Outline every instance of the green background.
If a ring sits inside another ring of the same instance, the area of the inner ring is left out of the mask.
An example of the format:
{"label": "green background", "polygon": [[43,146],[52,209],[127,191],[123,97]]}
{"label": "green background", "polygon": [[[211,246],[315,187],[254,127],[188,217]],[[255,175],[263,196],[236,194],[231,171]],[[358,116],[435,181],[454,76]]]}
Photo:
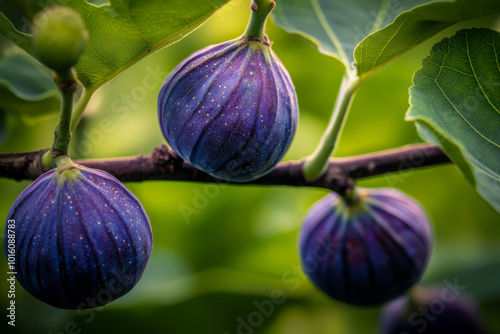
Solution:
{"label": "green background", "polygon": [[[8,327],[5,315],[7,305],[6,258],[0,256],[0,304],[3,310],[0,328],[3,333],[233,333],[312,333],[375,333],[379,308],[356,308],[329,299],[315,289],[301,273],[297,249],[297,236],[304,216],[313,203],[325,195],[327,191],[303,188],[241,186],[219,186],[180,182],[148,182],[125,184],[142,202],[151,220],[154,237],[153,253],[145,274],[134,290],[124,297],[100,309],[81,312],[55,309],[33,298],[17,284],[16,299],[16,328]],[[368,187],[397,187],[419,201],[427,210],[432,220],[435,233],[433,254],[423,280],[424,285],[439,284],[457,279],[478,302],[483,317],[492,333],[500,332],[500,216],[479,197],[454,165],[447,165],[386,175],[360,181],[358,185]],[[248,0],[233,0],[196,31],[181,41],[141,61],[94,94],[84,119],[74,136],[72,157],[99,158],[149,154],[155,146],[164,143],[157,120],[156,101],[162,79],[183,59],[200,48],[235,38],[243,32],[249,15]],[[338,156],[355,155],[420,142],[413,124],[404,121],[412,75],[435,42],[453,32],[449,30],[399,59],[367,81],[358,92],[339,144]],[[267,28],[274,50],[288,69],[297,90],[300,109],[300,121],[297,134],[285,160],[300,159],[313,151],[326,126],[342,74],[342,66],[336,61],[318,53],[312,45],[299,36],[288,34],[270,22]],[[31,151],[51,146],[57,118],[53,117],[29,125],[9,113],[7,120],[7,140],[0,145],[0,153]],[[31,182],[0,179],[0,216],[5,217],[17,196]],[[260,318],[255,316],[259,304],[269,300],[276,288],[284,293],[286,300]],[[259,325],[244,329],[238,328],[242,318],[248,324],[249,318]],[[193,207],[194,213],[188,217],[182,215],[181,208]],[[158,73],[155,81],[150,72]]]}

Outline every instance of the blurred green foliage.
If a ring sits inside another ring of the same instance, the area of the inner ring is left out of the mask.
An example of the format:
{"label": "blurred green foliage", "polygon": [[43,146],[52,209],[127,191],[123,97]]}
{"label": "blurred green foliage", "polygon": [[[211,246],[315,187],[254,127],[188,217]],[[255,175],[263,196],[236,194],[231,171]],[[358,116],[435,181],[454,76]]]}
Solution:
{"label": "blurred green foliage", "polygon": [[[154,245],[151,260],[141,281],[128,295],[100,309],[79,312],[55,309],[36,300],[17,285],[16,298],[16,328],[7,326],[4,314],[0,326],[2,333],[177,333],[342,334],[375,332],[379,308],[356,308],[330,300],[315,289],[300,272],[297,250],[297,235],[306,212],[326,191],[304,188],[208,185],[182,182],[148,182],[125,184],[141,200],[152,222]],[[435,233],[434,251],[423,284],[457,280],[479,301],[483,317],[493,333],[500,332],[500,217],[469,185],[455,166],[448,165],[393,174],[360,181],[359,185],[366,187],[396,187],[417,199],[427,210],[433,222]],[[244,31],[249,13],[247,0],[233,0],[201,27],[183,40],[139,62],[96,93],[74,137],[72,157],[99,158],[151,153],[154,146],[164,143],[157,120],[156,99],[163,78],[183,59],[200,48],[236,37]],[[433,39],[390,65],[363,85],[356,97],[339,145],[338,156],[347,156],[391,148],[420,141],[413,124],[404,121],[412,75],[432,45],[442,37]],[[266,31],[274,43],[273,48],[288,69],[296,87],[300,109],[300,121],[297,136],[285,160],[298,159],[313,152],[327,123],[342,74],[341,64],[319,53],[301,37],[285,33],[270,22]],[[0,144],[0,153],[30,151],[50,146],[57,121],[55,116],[29,125],[8,112],[6,140]],[[0,216],[4,218],[18,194],[31,182],[0,179]],[[1,255],[0,305],[7,305],[6,259]],[[270,308],[268,301],[280,291],[285,301]],[[186,219],[179,208],[184,204],[197,210]]]}

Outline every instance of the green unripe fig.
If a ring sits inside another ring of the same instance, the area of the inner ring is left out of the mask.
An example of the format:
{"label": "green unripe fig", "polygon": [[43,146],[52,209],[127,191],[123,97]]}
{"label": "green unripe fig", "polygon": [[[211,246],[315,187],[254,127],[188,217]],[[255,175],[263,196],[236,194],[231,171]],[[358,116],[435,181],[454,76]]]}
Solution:
{"label": "green unripe fig", "polygon": [[59,73],[66,73],[76,64],[85,50],[88,33],[85,27],[85,24],[79,13],[68,7],[54,6],[44,10],[36,15],[34,22],[34,47],[37,58],[45,65],[51,69]]}

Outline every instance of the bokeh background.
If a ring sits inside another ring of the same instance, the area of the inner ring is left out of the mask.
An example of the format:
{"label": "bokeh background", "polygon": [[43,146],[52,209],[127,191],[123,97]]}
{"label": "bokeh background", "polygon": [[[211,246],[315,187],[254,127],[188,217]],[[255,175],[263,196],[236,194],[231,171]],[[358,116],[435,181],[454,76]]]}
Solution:
{"label": "bokeh background", "polygon": [[[100,309],[81,312],[56,309],[36,300],[17,285],[16,299],[17,315],[15,328],[7,326],[5,316],[7,304],[6,259],[0,256],[0,303],[2,310],[1,333],[228,333],[318,334],[331,333],[375,333],[380,307],[356,308],[331,300],[314,288],[301,272],[297,249],[297,238],[302,221],[310,206],[326,194],[322,189],[246,186],[218,186],[181,182],[149,182],[125,184],[142,202],[151,220],[154,237],[154,246],[150,262],[140,283],[126,296]],[[433,255],[421,284],[426,285],[458,280],[477,301],[481,314],[491,333],[500,333],[500,216],[480,198],[454,165],[414,170],[362,180],[358,184],[365,187],[396,187],[418,200],[426,209],[432,220],[435,233]],[[74,136],[72,158],[99,158],[149,154],[154,147],[164,143],[157,120],[156,101],[162,80],[181,60],[200,48],[235,38],[243,32],[249,16],[249,0],[233,0],[212,16],[207,23],[181,41],[142,60],[96,93],[80,126]],[[357,94],[337,151],[338,156],[355,155],[420,142],[413,124],[404,121],[412,75],[435,42],[452,32],[448,30],[393,63],[366,82]],[[314,150],[328,121],[342,74],[341,63],[317,52],[315,46],[298,35],[290,35],[269,21],[266,32],[274,42],[273,48],[289,71],[297,91],[300,108],[300,120],[298,132],[285,160],[300,159]],[[8,115],[7,139],[0,145],[0,153],[31,151],[51,146],[57,116],[30,122]],[[0,217],[5,217],[17,196],[31,182],[0,179]],[[286,301],[263,313],[256,305],[268,300],[276,288],[284,293]],[[149,86],[145,89],[143,81],[148,74]],[[189,208],[191,215],[182,214]],[[241,327],[242,321],[250,325]]]}

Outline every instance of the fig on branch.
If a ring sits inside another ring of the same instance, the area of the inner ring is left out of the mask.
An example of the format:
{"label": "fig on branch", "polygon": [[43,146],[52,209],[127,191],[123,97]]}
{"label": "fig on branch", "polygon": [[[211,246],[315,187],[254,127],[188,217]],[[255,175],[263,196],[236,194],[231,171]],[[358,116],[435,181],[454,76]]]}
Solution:
{"label": "fig on branch", "polygon": [[57,72],[63,74],[67,72],[78,62],[86,47],[86,42],[88,35],[84,22],[79,13],[71,8],[62,6],[54,6],[40,12],[35,18],[33,36],[35,53],[37,57],[44,65]]}
{"label": "fig on branch", "polygon": [[306,216],[299,240],[300,253],[304,271],[317,287],[334,299],[350,304],[363,306],[380,304],[401,295],[418,281],[427,264],[431,248],[432,234],[429,221],[424,211],[413,199],[394,189],[357,189],[355,195],[349,202],[335,193],[328,195],[313,206]]}
{"label": "fig on branch", "polygon": [[472,298],[450,283],[449,285],[437,286],[413,289],[409,295],[403,295],[387,304],[382,311],[379,320],[379,334],[455,334],[459,333],[476,334],[485,334],[486,332],[475,304]]}
{"label": "fig on branch", "polygon": [[298,117],[298,107],[296,94],[288,72],[272,50],[268,39],[243,37],[205,48],[191,55],[175,68],[165,81],[160,92],[158,102],[159,119],[162,132],[170,146],[177,154],[195,167],[220,179],[241,182],[253,180],[269,172],[282,158],[291,144],[297,127]]}
{"label": "fig on branch", "polygon": [[[149,219],[138,199],[115,178],[106,172],[77,165],[64,163],[44,174],[22,192],[13,205],[8,214],[5,232],[5,251],[8,256],[14,255],[16,276],[20,284],[32,295],[42,301],[56,307],[67,309],[81,309],[102,306],[124,295],[134,287],[141,277],[149,259],[152,248],[152,234]],[[8,234],[14,232],[15,237],[15,248],[8,247]]]}

